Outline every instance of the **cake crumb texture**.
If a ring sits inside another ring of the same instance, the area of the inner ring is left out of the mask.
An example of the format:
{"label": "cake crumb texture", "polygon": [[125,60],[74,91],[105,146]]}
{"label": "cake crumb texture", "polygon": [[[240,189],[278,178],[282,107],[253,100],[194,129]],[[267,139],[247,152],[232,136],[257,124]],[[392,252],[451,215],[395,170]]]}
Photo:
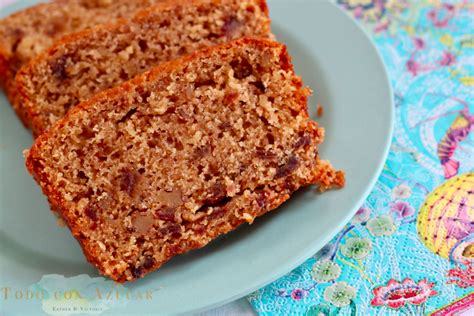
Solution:
{"label": "cake crumb texture", "polygon": [[109,23],[117,19],[133,17],[137,12],[150,6],[165,1],[163,0],[57,0],[32,6],[20,11],[0,20],[0,85],[5,91],[14,108],[19,111],[18,105],[17,91],[14,80],[16,73],[20,68],[53,44],[56,40],[67,34],[86,29],[99,24]]}
{"label": "cake crumb texture", "polygon": [[223,43],[246,36],[270,37],[270,21],[267,8],[264,0],[181,0],[179,1],[165,1],[139,13],[132,19],[97,27],[65,37],[19,72],[16,82],[20,95],[20,112],[35,135],[39,135],[66,114],[68,110],[77,104],[88,99],[96,93],[130,79],[156,65],[191,53],[201,48]]}
{"label": "cake crumb texture", "polygon": [[296,75],[284,45],[265,39],[245,38],[215,47],[202,49],[188,56],[163,64],[115,88],[102,92],[72,109],[65,117],[37,139],[27,157],[26,165],[47,196],[52,206],[61,216],[80,243],[87,258],[103,274],[119,282],[133,281],[158,268],[172,257],[206,245],[218,236],[229,232],[244,223],[251,223],[258,217],[279,206],[301,187],[316,184],[322,190],[343,184],[343,174],[334,170],[328,162],[320,160],[317,146],[323,141],[324,131],[307,116],[307,98],[310,92]]}

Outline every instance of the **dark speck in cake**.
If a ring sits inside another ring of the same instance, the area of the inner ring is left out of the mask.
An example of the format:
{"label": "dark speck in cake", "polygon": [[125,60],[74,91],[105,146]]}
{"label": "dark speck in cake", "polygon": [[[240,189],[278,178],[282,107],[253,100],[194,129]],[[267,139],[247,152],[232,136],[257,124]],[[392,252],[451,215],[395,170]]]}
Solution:
{"label": "dark speck in cake", "polygon": [[297,157],[293,156],[291,156],[286,163],[278,168],[275,177],[276,179],[288,176],[290,174],[294,171],[299,167],[299,161]]}
{"label": "dark speck in cake", "polygon": [[137,180],[135,174],[127,169],[122,172],[122,175],[120,185],[120,189],[130,195],[132,194]]}
{"label": "dark speck in cake", "polygon": [[235,60],[230,63],[234,71],[234,77],[237,79],[241,80],[251,75],[253,70],[252,66],[246,58],[239,60]]}
{"label": "dark speck in cake", "polygon": [[61,80],[59,81],[66,80],[68,77],[66,66],[67,60],[65,56],[61,56],[52,62],[51,63],[50,65],[52,73],[56,79]]}
{"label": "dark speck in cake", "polygon": [[223,200],[226,196],[226,187],[221,183],[215,183],[211,188],[209,192],[206,196],[203,202],[205,204],[210,205],[218,203]]}
{"label": "dark speck in cake", "polygon": [[91,205],[89,205],[85,208],[84,212],[91,220],[96,221],[98,220],[97,211],[95,207]]}
{"label": "dark speck in cake", "polygon": [[223,36],[225,36],[229,38],[232,38],[235,32],[242,24],[242,23],[238,21],[237,17],[233,16],[228,16],[224,21],[224,25],[223,23],[222,30]]}
{"label": "dark speck in cake", "polygon": [[157,217],[162,220],[167,221],[174,221],[175,217],[175,209],[171,207],[162,207],[155,212],[156,216]]}
{"label": "dark speck in cake", "polygon": [[296,148],[305,147],[309,145],[311,145],[311,138],[309,136],[305,135],[303,136],[301,136],[295,144],[294,147]]}
{"label": "dark speck in cake", "polygon": [[148,269],[152,268],[155,262],[155,261],[152,256],[147,256],[144,261],[142,265],[143,268],[148,270]]}

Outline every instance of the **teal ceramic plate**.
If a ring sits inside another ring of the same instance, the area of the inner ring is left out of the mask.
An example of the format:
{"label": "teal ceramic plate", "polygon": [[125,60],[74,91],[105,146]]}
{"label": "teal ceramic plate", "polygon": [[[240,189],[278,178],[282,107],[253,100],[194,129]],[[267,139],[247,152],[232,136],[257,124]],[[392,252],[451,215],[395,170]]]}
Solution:
{"label": "teal ceramic plate", "polygon": [[[277,211],[257,220],[254,225],[242,227],[235,232],[216,241],[204,249],[176,258],[159,270],[134,283],[125,285],[133,297],[124,299],[97,295],[97,289],[110,288],[111,283],[98,278],[97,272],[86,262],[78,245],[66,228],[59,227],[39,189],[24,168],[22,150],[31,146],[31,136],[16,118],[4,95],[0,98],[0,287],[11,288],[8,299],[0,292],[0,314],[14,315],[57,314],[61,307],[71,308],[70,314],[78,314],[81,308],[97,308],[96,312],[108,315],[170,314],[204,310],[239,298],[269,283],[296,267],[326,244],[348,221],[369,193],[383,167],[391,138],[393,119],[392,91],[382,61],[366,34],[334,4],[324,1],[270,1],[273,30],[279,40],[287,44],[297,70],[316,94],[309,100],[310,112],[314,115],[317,102],[325,106],[325,114],[319,121],[326,128],[327,137],[320,154],[347,173],[347,185],[344,189],[328,192],[321,195],[310,189],[298,193]],[[2,10],[2,17],[30,3],[20,0],[17,4]],[[78,290],[82,299],[67,294],[69,290]],[[26,299],[25,292],[29,288],[36,298]],[[23,291],[23,297],[15,298],[15,291]],[[144,297],[147,290],[153,290],[151,297]]]}

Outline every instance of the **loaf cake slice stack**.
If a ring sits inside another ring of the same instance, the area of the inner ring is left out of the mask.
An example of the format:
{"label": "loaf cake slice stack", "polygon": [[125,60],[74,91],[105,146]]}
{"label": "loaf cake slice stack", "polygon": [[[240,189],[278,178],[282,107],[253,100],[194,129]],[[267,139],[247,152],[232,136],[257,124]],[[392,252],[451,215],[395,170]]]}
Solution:
{"label": "loaf cake slice stack", "polygon": [[20,68],[45,49],[52,45],[54,41],[66,34],[89,28],[95,25],[109,23],[120,18],[132,18],[138,11],[165,0],[57,0],[46,3],[38,4],[0,20],[0,83],[14,108],[18,111],[17,101],[16,97],[17,93],[14,82],[15,75]]}
{"label": "loaf cake slice stack", "polygon": [[20,111],[32,129],[35,135],[39,135],[65,114],[71,107],[105,89],[110,88],[137,75],[154,66],[190,53],[198,49],[215,45],[246,36],[270,37],[270,21],[267,8],[264,0],[174,0],[160,3],[139,14],[130,20],[97,27],[65,37],[22,69],[17,76],[17,84],[20,94]]}
{"label": "loaf cake slice stack", "polygon": [[301,187],[316,184],[321,190],[344,184],[344,176],[318,157],[318,146],[323,140],[323,130],[307,116],[307,96],[311,93],[295,74],[285,46],[269,40],[244,38],[224,45],[204,49],[183,58],[163,64],[119,86],[101,93],[75,107],[62,119],[38,138],[27,156],[27,167],[80,243],[87,258],[105,275],[119,282],[132,281],[158,268],[173,256],[204,246],[217,237],[276,208]]}

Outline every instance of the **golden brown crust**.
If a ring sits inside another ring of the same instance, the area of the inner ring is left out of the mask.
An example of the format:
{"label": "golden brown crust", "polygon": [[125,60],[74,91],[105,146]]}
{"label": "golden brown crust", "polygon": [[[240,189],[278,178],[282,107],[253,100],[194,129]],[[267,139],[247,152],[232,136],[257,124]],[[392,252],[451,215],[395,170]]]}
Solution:
{"label": "golden brown crust", "polygon": [[7,56],[5,51],[0,47],[0,87],[3,89],[5,89],[7,81],[10,81],[8,80],[12,79],[7,77],[8,65],[8,61]]}

